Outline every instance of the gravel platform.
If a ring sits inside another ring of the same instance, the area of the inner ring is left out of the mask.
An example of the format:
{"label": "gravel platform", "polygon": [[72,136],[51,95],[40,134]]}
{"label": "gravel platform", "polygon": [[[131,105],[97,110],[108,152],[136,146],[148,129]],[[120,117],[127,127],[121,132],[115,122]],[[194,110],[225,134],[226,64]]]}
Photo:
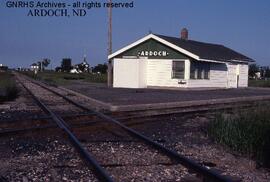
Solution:
{"label": "gravel platform", "polygon": [[203,100],[218,99],[222,99],[240,97],[263,96],[270,95],[270,89],[249,88],[235,89],[200,90],[194,90],[186,89],[188,90],[181,89],[177,90],[153,89],[136,89],[114,88],[109,88],[104,84],[86,83],[82,81],[73,81],[73,83],[65,86],[67,88],[72,90],[83,94],[97,100],[114,105],[119,105],[142,104],[165,103],[170,102],[193,101]]}

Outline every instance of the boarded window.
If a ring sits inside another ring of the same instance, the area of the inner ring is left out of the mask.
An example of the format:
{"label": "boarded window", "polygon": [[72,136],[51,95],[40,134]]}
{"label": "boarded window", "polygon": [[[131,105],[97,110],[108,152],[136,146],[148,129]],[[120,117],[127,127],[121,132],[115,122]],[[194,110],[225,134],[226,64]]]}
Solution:
{"label": "boarded window", "polygon": [[210,63],[202,62],[197,62],[193,61],[191,62],[190,73],[190,79],[209,79],[210,77]]}
{"label": "boarded window", "polygon": [[184,79],[185,69],[185,62],[183,61],[173,61],[172,64],[172,78],[183,79]]}

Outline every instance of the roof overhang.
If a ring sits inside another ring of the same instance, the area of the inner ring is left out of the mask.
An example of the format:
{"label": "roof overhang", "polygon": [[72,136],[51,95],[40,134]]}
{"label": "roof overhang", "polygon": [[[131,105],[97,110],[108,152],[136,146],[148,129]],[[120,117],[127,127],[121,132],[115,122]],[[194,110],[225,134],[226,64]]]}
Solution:
{"label": "roof overhang", "polygon": [[215,63],[227,63],[224,61],[219,61],[206,59],[199,59],[198,61],[208,62]]}
{"label": "roof overhang", "polygon": [[256,61],[253,60],[249,60],[245,61],[241,60],[229,60],[232,62],[245,63],[252,63]]}
{"label": "roof overhang", "polygon": [[198,61],[210,62],[217,63],[223,63],[234,62],[243,63],[256,62],[253,60],[245,60],[247,61],[239,60],[230,60],[222,61],[203,59],[201,58],[197,55],[171,43],[153,34],[150,34],[146,36],[127,46],[119,50],[108,56],[109,61],[110,60],[121,54],[130,49],[150,39],[153,39],[175,50],[180,52],[181,53]]}

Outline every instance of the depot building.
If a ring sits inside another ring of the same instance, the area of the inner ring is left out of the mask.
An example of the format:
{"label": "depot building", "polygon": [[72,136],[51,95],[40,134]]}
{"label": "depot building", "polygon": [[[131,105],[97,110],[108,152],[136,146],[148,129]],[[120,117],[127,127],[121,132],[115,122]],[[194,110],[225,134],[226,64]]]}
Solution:
{"label": "depot building", "polygon": [[200,42],[188,39],[188,33],[187,29],[183,29],[179,38],[154,34],[150,34],[135,42],[115,52],[107,57],[112,61],[113,67],[113,87],[128,88],[171,87],[194,88],[206,87],[227,88],[248,87],[248,64],[255,61],[248,57],[222,45]]}

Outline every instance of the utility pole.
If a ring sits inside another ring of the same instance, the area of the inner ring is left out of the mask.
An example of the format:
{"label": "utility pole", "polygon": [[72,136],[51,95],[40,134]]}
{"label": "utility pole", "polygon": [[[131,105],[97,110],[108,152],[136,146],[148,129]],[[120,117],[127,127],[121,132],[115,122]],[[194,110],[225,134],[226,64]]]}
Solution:
{"label": "utility pole", "polygon": [[[112,8],[111,6],[112,0],[108,0],[110,4],[110,6],[108,8],[108,55],[112,54]],[[108,68],[107,75],[108,77],[107,81],[108,87],[112,87],[113,83],[113,69],[112,60],[108,60]]]}

